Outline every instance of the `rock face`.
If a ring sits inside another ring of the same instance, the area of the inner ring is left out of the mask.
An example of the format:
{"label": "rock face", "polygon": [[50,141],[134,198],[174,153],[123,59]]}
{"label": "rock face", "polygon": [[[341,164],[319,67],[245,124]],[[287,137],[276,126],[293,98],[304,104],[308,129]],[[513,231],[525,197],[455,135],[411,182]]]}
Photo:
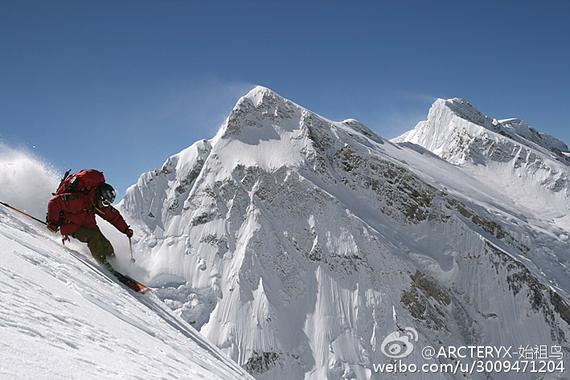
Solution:
{"label": "rock face", "polygon": [[[440,136],[421,146],[411,131],[405,139],[416,143],[395,143],[385,140],[354,119],[334,123],[262,87],[257,87],[240,99],[214,138],[201,141],[168,159],[162,168],[142,175],[126,194],[121,207],[142,237],[136,243],[140,263],[148,272],[148,280],[163,287],[160,294],[175,310],[258,379],[374,379],[374,366],[391,360],[381,351],[384,338],[396,330],[411,326],[419,332],[417,346],[462,345],[468,344],[507,345],[557,344],[568,350],[569,324],[567,252],[568,231],[517,205],[516,200],[469,172],[438,157],[454,156],[453,164],[479,157],[473,146],[448,152],[449,141]],[[452,100],[454,110],[443,101],[436,102],[426,123],[439,119],[437,126],[456,123],[447,130],[483,128],[490,136],[516,147],[538,151],[541,158],[565,147],[555,140],[531,132],[532,141],[516,131],[515,140],[491,131],[495,124],[463,101]],[[407,358],[411,362],[424,363],[419,349]],[[564,168],[563,158],[543,162]],[[505,130],[517,123],[511,120],[496,125]],[[556,194],[566,191],[562,189],[543,187]],[[466,139],[466,132],[458,132],[456,139]],[[531,170],[529,160],[519,170]],[[431,378],[417,373],[409,378]]]}

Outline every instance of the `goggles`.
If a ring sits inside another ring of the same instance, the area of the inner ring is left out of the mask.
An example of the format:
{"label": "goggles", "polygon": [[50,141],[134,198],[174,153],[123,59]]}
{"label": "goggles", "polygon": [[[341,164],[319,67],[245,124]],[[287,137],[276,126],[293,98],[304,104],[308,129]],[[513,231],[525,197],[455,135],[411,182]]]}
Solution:
{"label": "goggles", "polygon": [[108,207],[114,202],[116,195],[115,191],[113,190],[106,190],[108,191],[104,191],[101,197],[101,203],[104,207]]}

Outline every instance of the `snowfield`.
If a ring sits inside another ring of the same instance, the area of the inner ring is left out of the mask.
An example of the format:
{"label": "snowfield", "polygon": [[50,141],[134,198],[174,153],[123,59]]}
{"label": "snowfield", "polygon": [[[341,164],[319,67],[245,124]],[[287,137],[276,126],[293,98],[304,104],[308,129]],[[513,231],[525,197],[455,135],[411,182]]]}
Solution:
{"label": "snowfield", "polygon": [[249,379],[247,373],[226,357],[215,347],[208,343],[197,331],[176,316],[152,294],[140,295],[126,289],[82,254],[64,247],[44,230],[41,225],[37,227],[24,218],[16,217],[4,208],[0,208],[0,379],[160,379]]}

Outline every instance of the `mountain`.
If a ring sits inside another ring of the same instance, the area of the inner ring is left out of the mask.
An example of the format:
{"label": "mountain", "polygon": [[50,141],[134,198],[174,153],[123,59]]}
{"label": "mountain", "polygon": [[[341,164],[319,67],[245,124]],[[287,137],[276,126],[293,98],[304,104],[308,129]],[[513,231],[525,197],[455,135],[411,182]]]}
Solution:
{"label": "mountain", "polygon": [[484,115],[465,100],[456,98],[447,100],[441,99],[436,100],[430,109],[426,120],[421,122],[412,130],[393,140],[395,142],[410,142],[421,146],[453,164],[460,166],[474,176],[494,186],[511,195],[511,199],[522,209],[527,209],[533,214],[552,221],[562,227],[570,230],[569,201],[570,153],[567,144],[549,135],[536,131],[521,120],[515,118],[499,120]]}
{"label": "mountain", "polygon": [[[433,145],[385,140],[357,120],[331,121],[300,106],[263,87],[256,87],[240,99],[214,138],[200,141],[167,159],[160,169],[143,174],[128,190],[120,206],[136,232],[137,265],[162,300],[257,379],[372,379],[379,375],[377,365],[392,362],[385,352],[387,337],[399,331],[417,331],[415,347],[450,345],[524,346],[538,344],[556,345],[568,353],[569,322],[568,230],[528,208],[520,208],[518,198],[446,158],[448,146],[443,134],[473,124],[501,137],[489,121],[461,100],[453,112],[431,108],[430,115],[457,123],[433,138]],[[520,122],[503,121],[500,128],[513,134],[510,144],[538,152],[545,165],[563,169],[563,146],[558,140],[530,131],[528,137]],[[417,348],[405,359],[413,364],[429,363]],[[531,184],[529,191],[560,193],[557,186]],[[434,375],[415,373],[406,378],[427,379]],[[536,374],[517,374],[516,379],[534,379]],[[461,375],[439,374],[438,378],[465,378]],[[474,373],[470,378],[503,378]]]}
{"label": "mountain", "polygon": [[43,227],[0,206],[0,245],[1,249],[0,270],[0,379],[109,379],[113,378],[224,379],[250,379],[244,371],[203,338],[198,332],[174,314],[154,295],[136,295],[117,283],[84,255],[61,245]]}

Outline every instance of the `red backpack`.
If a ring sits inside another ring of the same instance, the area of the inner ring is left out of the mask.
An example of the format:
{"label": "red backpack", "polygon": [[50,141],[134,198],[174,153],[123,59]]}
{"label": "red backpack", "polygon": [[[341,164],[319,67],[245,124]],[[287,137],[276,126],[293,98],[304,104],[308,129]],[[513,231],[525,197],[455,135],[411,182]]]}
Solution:
{"label": "red backpack", "polygon": [[97,188],[105,182],[105,179],[103,173],[93,169],[88,169],[84,170],[81,170],[75,174],[69,175],[70,169],[65,173],[56,191],[53,195],[57,195],[67,193],[87,193]]}

